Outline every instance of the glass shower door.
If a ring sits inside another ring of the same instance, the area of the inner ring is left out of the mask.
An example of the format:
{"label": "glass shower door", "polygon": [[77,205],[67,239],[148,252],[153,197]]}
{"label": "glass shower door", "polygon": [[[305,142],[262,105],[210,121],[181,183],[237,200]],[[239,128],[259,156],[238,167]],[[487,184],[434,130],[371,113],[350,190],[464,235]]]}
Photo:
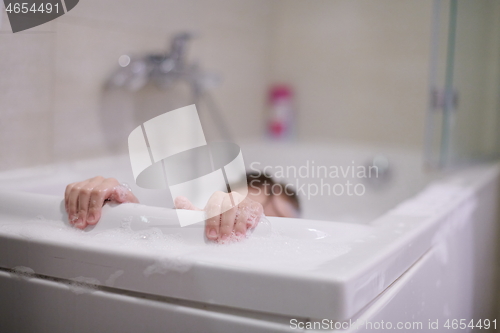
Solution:
{"label": "glass shower door", "polygon": [[427,125],[426,142],[426,160],[431,167],[451,167],[496,158],[500,151],[500,1],[496,0],[471,1],[467,0],[435,0],[434,3],[430,85],[431,94]]}

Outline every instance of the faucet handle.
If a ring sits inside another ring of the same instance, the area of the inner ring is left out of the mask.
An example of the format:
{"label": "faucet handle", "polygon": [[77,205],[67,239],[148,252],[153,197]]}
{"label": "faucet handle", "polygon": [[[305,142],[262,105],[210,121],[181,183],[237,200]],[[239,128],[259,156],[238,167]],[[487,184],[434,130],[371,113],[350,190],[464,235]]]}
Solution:
{"label": "faucet handle", "polygon": [[175,35],[172,39],[170,49],[170,57],[177,60],[183,58],[186,52],[186,46],[187,42],[193,38],[197,37],[197,34],[190,32],[180,32]]}

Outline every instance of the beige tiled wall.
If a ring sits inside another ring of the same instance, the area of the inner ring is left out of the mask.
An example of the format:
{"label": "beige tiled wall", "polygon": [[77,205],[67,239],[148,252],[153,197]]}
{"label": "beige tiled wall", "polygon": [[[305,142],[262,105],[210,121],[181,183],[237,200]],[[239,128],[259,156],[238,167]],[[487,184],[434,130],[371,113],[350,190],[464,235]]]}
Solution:
{"label": "beige tiled wall", "polygon": [[52,159],[51,143],[52,139],[52,129],[51,116],[54,73],[54,64],[53,60],[55,36],[52,23],[35,28],[29,33],[21,33],[14,35],[10,32],[6,15],[2,14],[0,32],[0,169],[11,169],[24,166],[49,163]]}
{"label": "beige tiled wall", "polygon": [[280,0],[280,6],[276,13],[272,72],[273,78],[291,83],[298,92],[297,101],[300,119],[299,138],[335,141],[352,141],[402,145],[419,147],[423,144],[424,122],[428,99],[428,83],[432,4],[431,0],[416,1],[412,0],[338,0],[294,1]]}
{"label": "beige tiled wall", "polygon": [[[150,87],[136,94],[103,89],[105,80],[116,66],[118,57],[123,54],[140,54],[164,49],[174,32],[188,30],[199,34],[190,47],[190,59],[198,61],[206,69],[220,74],[224,80],[214,91],[215,97],[237,140],[262,136],[266,89],[271,82],[285,81],[293,85],[296,90],[299,138],[303,140],[354,141],[421,146],[427,99],[431,0],[414,1],[410,0],[317,0],[313,1],[285,0],[192,0],[180,1],[84,0],[69,13],[36,29],[14,35],[9,32],[4,14],[0,38],[0,170],[125,151],[127,133],[139,123],[155,115],[189,103],[189,93],[181,87],[169,92]],[[200,112],[208,137],[218,139],[220,135],[202,105]]]}
{"label": "beige tiled wall", "polygon": [[[265,0],[239,1],[210,0],[166,1],[108,1],[86,0],[79,3],[72,11],[52,22],[31,30],[15,34],[10,33],[5,12],[2,18],[2,33],[0,39],[0,170],[126,151],[126,138],[131,129],[151,117],[192,102],[188,89],[179,86],[170,92],[149,87],[135,94],[104,89],[105,80],[117,66],[118,57],[123,54],[138,55],[166,50],[171,36],[178,31],[191,31],[198,35],[189,47],[190,59],[199,63],[203,68],[220,76],[223,80],[212,92],[236,139],[259,135],[261,130],[263,104],[269,73],[270,27],[271,3]],[[199,109],[208,138],[221,138],[202,104]]]}

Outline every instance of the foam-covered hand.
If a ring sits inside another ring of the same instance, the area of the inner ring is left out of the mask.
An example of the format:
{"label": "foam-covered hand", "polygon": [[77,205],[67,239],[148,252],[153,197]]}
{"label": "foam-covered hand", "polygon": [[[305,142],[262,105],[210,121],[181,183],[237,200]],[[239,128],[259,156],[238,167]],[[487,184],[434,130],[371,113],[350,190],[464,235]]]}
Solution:
{"label": "foam-covered hand", "polygon": [[[248,230],[255,228],[263,215],[263,206],[259,203],[243,196],[236,192],[228,193],[217,191],[210,198],[204,210],[206,215],[205,228],[206,237],[211,240],[223,243],[232,240],[239,240],[245,238]],[[202,210],[195,206],[185,197],[180,196],[175,199],[174,205],[177,209],[198,210]]]}
{"label": "foam-covered hand", "polygon": [[80,229],[84,229],[88,225],[93,225],[97,223],[101,216],[102,207],[106,201],[112,201],[118,203],[127,203],[125,202],[140,203],[135,196],[128,188],[122,185],[114,178],[106,178],[98,176],[81,182],[77,182],[67,185],[65,193],[65,208],[68,214],[68,218],[71,224]]}

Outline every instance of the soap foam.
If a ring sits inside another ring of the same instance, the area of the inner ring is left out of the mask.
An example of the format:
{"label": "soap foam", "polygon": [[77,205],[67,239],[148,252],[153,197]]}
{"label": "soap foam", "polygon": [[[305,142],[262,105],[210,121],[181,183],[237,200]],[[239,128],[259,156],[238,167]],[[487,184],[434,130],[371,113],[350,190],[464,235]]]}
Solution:
{"label": "soap foam", "polygon": [[132,191],[130,187],[125,183],[121,183],[123,184],[118,185],[113,188],[113,193],[110,198],[112,200],[119,202],[126,202],[127,197],[128,193]]}
{"label": "soap foam", "polygon": [[105,285],[112,287],[115,283],[118,278],[124,274],[124,271],[122,270],[118,270],[111,274],[105,282]]}
{"label": "soap foam", "polygon": [[97,290],[98,286],[100,285],[100,281],[94,278],[90,277],[78,276],[80,277],[73,278],[70,283],[68,283],[69,290],[76,294],[81,295],[79,294],[91,293]]}
{"label": "soap foam", "polygon": [[34,277],[35,273],[35,271],[31,268],[24,266],[17,266],[13,268],[11,273],[13,277],[20,279],[28,280],[29,279]]}
{"label": "soap foam", "polygon": [[147,278],[153,274],[165,274],[172,271],[174,272],[181,273],[187,272],[191,267],[191,263],[187,260],[182,260],[182,258],[176,257],[172,258],[166,257],[156,261],[151,265],[146,268],[143,273]]}
{"label": "soap foam", "polygon": [[[179,233],[166,234],[159,228],[152,228],[140,231],[122,230],[108,230],[92,238],[97,239],[115,239],[114,245],[129,250],[144,251],[156,257],[155,262],[145,268],[144,273],[147,277],[156,274],[165,274],[169,271],[181,273],[189,270],[196,261],[243,267],[263,267],[279,269],[307,270],[314,269],[326,261],[331,260],[348,252],[351,248],[345,243],[338,240],[332,241],[327,237],[320,239],[303,239],[291,237],[281,232],[272,229],[269,222],[264,218],[256,228],[269,228],[265,233],[257,232],[245,239],[239,241],[232,239],[224,244],[212,242],[194,244],[184,240]],[[204,232],[202,228],[200,235]]]}
{"label": "soap foam", "polygon": [[[121,252],[125,255],[139,255],[149,257],[155,262],[144,267],[144,275],[149,276],[156,274],[164,274],[169,271],[181,273],[190,269],[195,262],[214,263],[230,266],[246,268],[251,267],[278,270],[309,270],[314,269],[325,262],[347,253],[350,249],[347,243],[332,236],[319,239],[305,239],[289,236],[292,234],[272,230],[271,225],[266,219],[262,219],[253,235],[241,241],[224,244],[219,244],[212,242],[206,244],[202,240],[204,228],[200,227],[200,241],[196,243],[182,237],[180,233],[172,233],[173,229],[168,229],[169,234],[157,227],[136,231],[129,228],[130,217],[127,217],[120,228],[108,229],[96,234],[89,234],[81,230],[62,225],[60,221],[45,220],[41,224],[39,220],[22,223],[0,225],[0,232],[18,235],[26,238],[61,243],[68,247],[97,248],[110,250],[114,252]],[[107,280],[111,285],[118,275]]]}

